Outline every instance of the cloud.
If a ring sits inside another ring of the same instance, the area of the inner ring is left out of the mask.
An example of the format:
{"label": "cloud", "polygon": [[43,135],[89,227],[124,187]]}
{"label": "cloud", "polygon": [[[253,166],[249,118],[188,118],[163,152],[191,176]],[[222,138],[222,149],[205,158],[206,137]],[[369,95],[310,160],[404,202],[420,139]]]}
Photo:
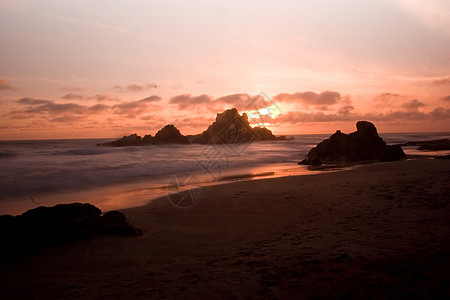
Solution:
{"label": "cloud", "polygon": [[388,101],[394,98],[400,97],[400,95],[395,93],[391,93],[387,92],[388,93],[382,93],[377,95],[373,100],[373,101],[377,101],[382,102]]}
{"label": "cloud", "polygon": [[253,111],[272,106],[271,100],[267,99],[262,95],[251,95],[244,93],[238,94],[233,94],[217,98],[212,102],[215,104],[224,104],[228,107],[234,107],[241,111],[245,110],[249,111]]}
{"label": "cloud", "polygon": [[177,118],[172,122],[175,124],[180,127],[192,127],[196,128],[198,127],[205,128],[211,124],[214,120],[214,116],[204,117],[206,116],[188,116],[190,117],[181,118]]}
{"label": "cloud", "polygon": [[275,122],[280,124],[287,123],[293,124],[302,123],[310,123],[323,122],[344,121],[351,121],[355,120],[355,116],[351,115],[339,114],[328,114],[321,112],[312,112],[308,113],[302,112],[289,112],[279,116],[279,117],[275,119]]}
{"label": "cloud", "polygon": [[374,102],[375,106],[375,108],[380,109],[386,108],[387,107],[391,107],[394,102],[397,101],[402,98],[402,96],[398,94],[394,93],[382,93],[375,96],[372,101]]}
{"label": "cloud", "polygon": [[208,95],[204,94],[199,96],[193,97],[189,94],[183,94],[174,97],[169,100],[170,105],[171,104],[176,104],[180,110],[186,109],[186,108],[190,107],[194,107],[200,105],[206,105],[211,103],[212,99],[212,97]]}
{"label": "cloud", "polygon": [[97,94],[90,98],[98,101],[99,102],[109,101],[114,102],[119,102],[121,99],[118,97],[113,95],[105,94]]}
{"label": "cloud", "polygon": [[450,77],[446,77],[446,78],[437,79],[432,81],[432,82],[434,85],[443,86],[450,86]]}
{"label": "cloud", "polygon": [[162,99],[160,97],[155,95],[156,96],[151,96],[143,99],[141,100],[121,103],[116,105],[112,106],[112,109],[115,114],[121,115],[125,115],[129,118],[135,118],[135,117],[143,114],[148,112],[149,110],[149,104],[151,104],[157,101],[159,101]]}
{"label": "cloud", "polygon": [[108,111],[110,107],[106,105],[102,104],[97,104],[88,108],[87,111],[91,113],[99,113]]}
{"label": "cloud", "polygon": [[446,101],[450,101],[450,95],[447,96],[442,98],[442,100]]}
{"label": "cloud", "polygon": [[318,94],[314,92],[310,91],[304,92],[299,92],[291,94],[286,93],[282,93],[272,98],[276,101],[283,102],[294,102],[301,103],[307,105],[313,105],[319,108],[321,107],[324,108],[329,105],[334,105],[338,103],[341,99],[341,94],[337,92],[333,91],[325,91]]}
{"label": "cloud", "polygon": [[27,98],[22,98],[17,101],[17,103],[22,104],[36,105],[43,104],[51,103],[51,101],[47,100],[46,100],[31,98],[25,97]]}
{"label": "cloud", "polygon": [[434,119],[439,120],[447,119],[450,118],[450,109],[445,109],[441,107],[437,107],[439,108],[436,108],[428,114]]}
{"label": "cloud", "polygon": [[78,92],[83,91],[83,88],[79,87],[69,87],[65,86],[60,89],[66,91],[71,91]]}
{"label": "cloud", "polygon": [[148,102],[156,102],[161,100],[161,97],[154,95],[152,96],[150,96],[145,98],[139,101]]}
{"label": "cloud", "polygon": [[134,92],[143,91],[147,90],[154,89],[158,88],[158,85],[154,83],[149,83],[145,84],[130,84],[125,86],[119,85],[114,86],[113,89],[124,92]]}
{"label": "cloud", "polygon": [[353,107],[355,106],[349,105],[345,105],[341,107],[340,107],[337,113],[338,115],[347,116],[351,114],[355,108]]}
{"label": "cloud", "polygon": [[85,96],[78,94],[70,93],[68,94],[67,94],[61,97],[61,99],[72,100],[76,99],[77,100],[81,100],[85,99]]}
{"label": "cloud", "polygon": [[225,109],[236,108],[240,111],[260,109],[272,105],[263,96],[259,95],[252,96],[246,93],[237,93],[215,98],[205,94],[197,96],[193,96],[189,94],[184,94],[176,96],[170,99],[168,103],[177,105],[178,109],[183,110],[189,108],[194,108],[197,110],[202,109],[202,110],[214,113],[220,112]]}
{"label": "cloud", "polygon": [[70,103],[58,104],[51,101],[46,102],[48,103],[41,104],[34,106],[28,108],[25,112],[30,113],[41,113],[45,112],[52,113],[69,113],[82,114],[85,110],[85,106],[82,106],[74,103]]}
{"label": "cloud", "polygon": [[428,121],[445,120],[450,119],[450,109],[446,109],[439,107],[428,113],[421,112],[417,110],[413,110],[409,111],[399,110],[388,113],[367,113],[363,114],[359,113],[353,113],[352,109],[348,108],[349,109],[340,110],[336,113],[327,114],[322,112],[312,112],[308,113],[302,112],[289,112],[279,116],[272,123],[278,124],[291,123],[289,124],[308,123],[341,122],[355,122],[359,120],[366,120],[374,122],[377,121]]}
{"label": "cloud", "polygon": [[80,121],[80,116],[73,115],[69,114],[66,114],[59,117],[56,117],[49,120],[51,122],[66,123],[71,124],[75,122]]}
{"label": "cloud", "polygon": [[416,99],[414,99],[410,101],[402,104],[401,106],[405,109],[409,111],[410,110],[416,110],[420,107],[422,107],[426,105],[422,102]]}
{"label": "cloud", "polygon": [[[252,107],[252,109],[259,109],[261,105],[266,106],[254,100],[261,96],[251,96],[245,93],[235,93],[237,94],[232,94],[220,97],[213,100],[212,105],[210,110],[222,110],[225,108],[229,108],[233,107],[241,111],[249,109],[249,106],[253,106]],[[257,107],[253,107],[254,106],[259,106]]]}
{"label": "cloud", "polygon": [[251,97],[248,94],[244,93],[238,93],[236,94],[232,94],[220,97],[215,99],[214,101],[218,103],[233,104],[237,104],[243,102],[249,102]]}
{"label": "cloud", "polygon": [[9,80],[5,79],[0,79],[0,90],[13,90],[12,86],[10,85]]}
{"label": "cloud", "polygon": [[67,119],[71,116],[75,116],[78,118],[83,115],[96,114],[107,111],[109,107],[99,104],[92,106],[81,105],[74,103],[55,103],[54,101],[31,98],[22,98],[16,101],[20,106],[25,106],[25,108],[20,109],[9,112],[7,115],[10,119],[23,119],[35,117],[50,117],[50,120],[62,120],[63,117]]}
{"label": "cloud", "polygon": [[326,91],[319,94],[313,92],[309,92],[290,94],[280,94],[274,97],[273,100],[267,99],[262,95],[250,95],[246,93],[239,93],[227,95],[216,98],[205,94],[198,96],[193,96],[190,94],[184,94],[176,96],[170,99],[168,103],[177,105],[179,110],[183,110],[189,108],[202,109],[206,111],[217,112],[233,107],[238,109],[239,111],[250,110],[258,110],[262,108],[269,107],[274,103],[279,101],[296,102],[300,102],[308,105],[313,104],[318,110],[329,110],[331,105],[339,103],[350,105],[351,102],[345,97],[341,97],[339,92]]}
{"label": "cloud", "polygon": [[[78,118],[96,115],[114,114],[127,117],[128,118],[136,118],[136,117],[152,111],[149,107],[155,105],[154,103],[161,100],[160,96],[153,95],[137,101],[129,101],[113,105],[112,106],[104,104],[86,105],[82,105],[70,102],[66,103],[59,103],[49,100],[30,98],[21,98],[15,102],[22,108],[10,112],[5,115],[12,119],[23,119],[36,117],[47,118],[51,121],[63,122],[63,120],[71,120],[76,117]],[[76,100],[79,97],[68,97]],[[104,97],[97,95],[99,100]],[[88,100],[92,98],[84,98]]]}

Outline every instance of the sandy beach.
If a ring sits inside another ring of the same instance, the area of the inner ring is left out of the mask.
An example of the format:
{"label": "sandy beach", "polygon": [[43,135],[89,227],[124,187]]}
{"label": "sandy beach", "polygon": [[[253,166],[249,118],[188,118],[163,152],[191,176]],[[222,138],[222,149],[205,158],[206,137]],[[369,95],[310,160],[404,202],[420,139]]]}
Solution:
{"label": "sandy beach", "polygon": [[450,294],[450,205],[450,161],[419,158],[414,160],[366,165],[350,170],[328,173],[234,182],[222,185],[204,187],[197,205],[188,209],[175,208],[165,197],[154,201],[143,207],[123,210],[129,221],[143,229],[144,235],[137,237],[104,237],[48,248],[1,265],[0,296],[4,299],[227,299],[428,299],[447,298]]}

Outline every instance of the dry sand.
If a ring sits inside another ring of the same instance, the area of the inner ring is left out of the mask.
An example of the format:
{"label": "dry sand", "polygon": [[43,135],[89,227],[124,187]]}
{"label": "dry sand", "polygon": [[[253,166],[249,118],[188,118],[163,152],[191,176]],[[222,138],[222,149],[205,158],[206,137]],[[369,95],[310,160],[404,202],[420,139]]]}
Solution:
{"label": "dry sand", "polygon": [[257,298],[306,299],[390,299],[445,298],[450,295],[450,160],[419,159],[406,161],[368,165],[351,170],[324,174],[245,181],[203,188],[201,200],[195,207],[188,209],[177,209],[163,197],[144,207],[123,210],[130,221],[144,229],[145,235],[138,237],[105,237],[49,248],[1,266],[0,298],[5,299],[51,299],[55,298],[74,299],[78,298],[97,299],[199,299],[253,299]]}

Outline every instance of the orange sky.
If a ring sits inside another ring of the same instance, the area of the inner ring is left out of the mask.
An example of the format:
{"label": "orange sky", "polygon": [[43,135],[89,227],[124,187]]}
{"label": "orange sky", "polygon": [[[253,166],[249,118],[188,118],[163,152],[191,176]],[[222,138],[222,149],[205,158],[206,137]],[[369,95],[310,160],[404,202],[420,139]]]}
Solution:
{"label": "orange sky", "polygon": [[241,111],[248,110],[263,91],[280,110],[280,114],[265,124],[277,134],[314,133],[331,133],[336,130],[353,131],[357,120],[365,119],[374,122],[381,132],[450,131],[450,2],[443,0],[406,0],[230,1],[152,1],[12,0],[0,0],[0,139],[116,137],[136,132],[141,135],[152,134],[169,122],[186,134],[200,133],[214,120],[215,114],[227,108],[236,107]]}

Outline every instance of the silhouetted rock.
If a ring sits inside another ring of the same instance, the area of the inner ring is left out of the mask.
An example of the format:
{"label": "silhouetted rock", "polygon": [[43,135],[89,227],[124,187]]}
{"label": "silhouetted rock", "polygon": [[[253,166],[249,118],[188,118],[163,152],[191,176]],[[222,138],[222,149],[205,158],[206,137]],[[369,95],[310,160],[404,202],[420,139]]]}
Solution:
{"label": "silhouetted rock", "polygon": [[380,156],[378,160],[383,162],[394,161],[400,160],[406,158],[406,155],[400,145],[387,145],[383,152],[382,151]]}
{"label": "silhouetted rock", "polygon": [[103,215],[102,220],[105,232],[109,234],[118,235],[140,236],[143,233],[141,229],[133,225],[127,221],[125,215],[122,213],[114,210],[106,213]]}
{"label": "silhouetted rock", "polygon": [[135,133],[128,136],[124,136],[124,137],[118,140],[101,144],[101,146],[123,147],[126,146],[137,146],[142,144],[142,138]]}
{"label": "silhouetted rock", "polygon": [[42,206],[28,211],[20,215],[15,217],[8,215],[0,216],[0,233],[2,237],[2,254],[26,253],[32,250],[48,246],[86,239],[95,236],[107,234],[136,236],[143,233],[140,229],[127,222],[125,216],[121,213],[116,211],[107,213],[102,216],[101,210],[90,204],[73,203],[69,204],[61,204],[51,207],[46,207]]}
{"label": "silhouetted rock", "polygon": [[321,142],[315,147],[310,150],[306,158],[299,164],[312,165],[319,165],[323,163],[335,163],[365,161],[395,161],[406,157],[401,147],[397,145],[393,146],[388,146],[378,134],[376,128],[372,123],[365,121],[360,121],[356,123],[357,131],[347,135],[338,130],[329,138]]}
{"label": "silhouetted rock", "polygon": [[248,121],[248,116],[244,113],[240,115],[235,107],[218,114],[215,121],[201,134],[185,136],[181,134],[179,130],[173,125],[167,125],[155,134],[154,138],[150,135],[146,135],[142,138],[136,134],[125,136],[118,140],[101,144],[98,146],[110,146],[115,147],[148,145],[171,144],[188,144],[192,143],[209,144],[234,144],[250,142],[256,140],[286,140],[285,136],[276,137],[270,130],[264,127],[258,127],[252,128]]}
{"label": "silhouetted rock", "polygon": [[422,141],[414,141],[405,143],[400,145],[401,146],[420,146],[416,149],[418,150],[431,151],[450,150],[450,140],[448,139],[438,139],[440,140]]}
{"label": "silhouetted rock", "polygon": [[142,137],[142,141],[141,141],[143,145],[149,145],[154,143],[154,137],[153,137],[150,135],[145,135],[143,139]]}
{"label": "silhouetted rock", "polygon": [[166,126],[156,133],[155,137],[153,139],[153,143],[158,144],[189,144],[189,141],[187,137],[181,134],[179,130],[173,125],[166,125]]}
{"label": "silhouetted rock", "polygon": [[188,136],[191,143],[210,144],[236,144],[249,142],[257,140],[268,140],[285,139],[285,137],[275,137],[269,129],[261,127],[252,128],[249,123],[247,114],[243,113],[241,117],[236,108],[233,108],[217,114],[216,119],[208,128],[207,130],[200,134],[196,135]]}
{"label": "silhouetted rock", "polygon": [[99,146],[110,146],[114,147],[135,146],[151,145],[160,144],[189,144],[188,138],[182,135],[178,129],[173,125],[166,125],[165,127],[158,131],[154,138],[150,135],[146,135],[142,138],[136,134],[129,135],[122,138],[118,140],[101,144]]}
{"label": "silhouetted rock", "polygon": [[252,129],[254,133],[255,133],[258,138],[258,140],[286,140],[286,136],[278,136],[278,137],[272,134],[271,130],[270,130],[264,127],[256,127],[252,128]]}
{"label": "silhouetted rock", "polygon": [[248,118],[245,113],[241,116],[235,108],[217,114],[216,119],[204,132],[198,135],[189,136],[191,143],[210,144],[232,144],[249,142],[255,140],[257,137],[248,123]]}

